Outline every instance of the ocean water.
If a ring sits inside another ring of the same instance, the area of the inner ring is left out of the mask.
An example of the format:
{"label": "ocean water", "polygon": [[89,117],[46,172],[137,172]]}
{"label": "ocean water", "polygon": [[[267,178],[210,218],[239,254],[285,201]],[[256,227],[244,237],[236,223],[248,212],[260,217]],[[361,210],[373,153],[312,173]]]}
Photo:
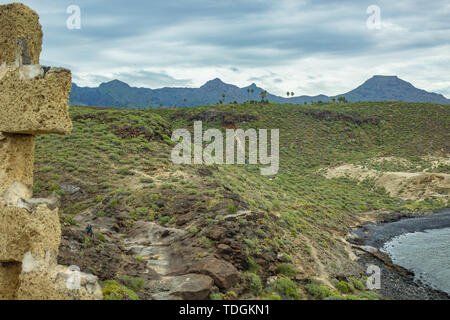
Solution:
{"label": "ocean water", "polygon": [[394,263],[410,270],[415,273],[416,278],[434,287],[450,294],[450,228],[444,228],[442,229],[434,229],[421,232],[408,233],[398,236],[387,242],[381,250],[389,255]]}

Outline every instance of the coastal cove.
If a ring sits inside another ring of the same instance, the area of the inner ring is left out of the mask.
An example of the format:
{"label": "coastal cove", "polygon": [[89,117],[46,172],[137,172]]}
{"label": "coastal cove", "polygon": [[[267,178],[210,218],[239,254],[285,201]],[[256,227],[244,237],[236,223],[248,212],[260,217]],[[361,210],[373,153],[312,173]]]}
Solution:
{"label": "coastal cove", "polygon": [[[368,255],[360,255],[359,264],[366,266],[371,263],[381,268],[381,287],[380,292],[385,299],[401,299],[405,300],[430,299],[450,299],[450,283],[448,273],[450,269],[449,263],[450,223],[450,209],[446,208],[430,215],[402,218],[398,221],[375,224],[368,224],[353,231],[352,235],[356,237],[351,241],[362,246],[358,247],[372,250],[383,259]],[[391,266],[382,261],[385,256],[393,262]]]}

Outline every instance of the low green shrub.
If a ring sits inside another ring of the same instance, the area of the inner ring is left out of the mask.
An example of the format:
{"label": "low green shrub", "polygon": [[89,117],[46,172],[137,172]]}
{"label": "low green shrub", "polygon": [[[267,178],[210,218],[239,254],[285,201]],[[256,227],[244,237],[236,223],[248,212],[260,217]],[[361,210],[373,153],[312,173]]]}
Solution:
{"label": "low green shrub", "polygon": [[288,263],[280,263],[282,264],[278,264],[277,269],[278,274],[281,274],[290,278],[291,278],[295,277],[297,272],[296,271],[295,267],[292,264]]}
{"label": "low green shrub", "polygon": [[273,289],[284,299],[299,300],[301,297],[300,293],[299,293],[296,285],[291,279],[284,277],[277,279],[273,284]]}
{"label": "low green shrub", "polygon": [[336,287],[336,289],[342,293],[347,294],[353,292],[354,292],[354,287],[350,284],[344,281],[341,281],[337,283],[335,287]]}
{"label": "low green shrub", "polygon": [[305,286],[305,290],[311,295],[315,298],[320,299],[324,299],[330,296],[331,295],[331,291],[328,287],[319,285],[315,283],[310,283]]}
{"label": "low green shrub", "polygon": [[353,287],[359,290],[365,290],[365,286],[364,286],[363,282],[355,278],[348,278],[349,282],[353,285]]}
{"label": "low green shrub", "polygon": [[126,275],[119,275],[117,278],[121,283],[127,287],[135,292],[139,292],[143,289],[145,282],[142,278],[134,277]]}
{"label": "low green shrub", "polygon": [[257,296],[258,295],[259,295],[262,290],[262,283],[260,278],[257,274],[250,272],[246,272],[245,274],[244,272],[243,278],[247,281],[248,285],[248,287],[253,294]]}
{"label": "low green shrub", "polygon": [[138,296],[134,291],[123,285],[121,285],[116,281],[112,280],[108,280],[103,283],[103,291],[102,289],[104,300],[139,300]]}

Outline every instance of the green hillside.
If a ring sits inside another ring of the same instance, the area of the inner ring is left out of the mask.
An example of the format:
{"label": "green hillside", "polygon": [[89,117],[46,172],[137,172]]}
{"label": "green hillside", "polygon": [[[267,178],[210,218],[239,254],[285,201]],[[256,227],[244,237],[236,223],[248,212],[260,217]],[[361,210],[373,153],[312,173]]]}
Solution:
{"label": "green hillside", "polygon": [[[157,275],[144,271],[148,259],[135,255],[126,248],[127,240],[137,235],[134,228],[140,221],[155,222],[164,227],[183,229],[188,235],[172,245],[173,263],[181,276],[205,257],[213,255],[234,265],[239,271],[240,281],[235,285],[213,288],[210,297],[215,299],[246,298],[316,299],[329,297],[370,299],[378,296],[364,290],[364,270],[349,257],[348,246],[343,240],[351,227],[360,223],[359,213],[388,211],[407,212],[418,214],[447,206],[448,196],[445,192],[419,201],[401,199],[391,195],[372,178],[359,181],[346,177],[327,179],[321,170],[344,164],[365,165],[378,172],[423,172],[450,173],[449,165],[435,159],[447,159],[450,152],[450,108],[446,105],[418,103],[384,102],[355,103],[306,106],[292,105],[230,105],[183,108],[136,110],[109,109],[92,107],[70,107],[74,130],[70,136],[37,136],[34,196],[48,196],[54,191],[61,196],[61,220],[63,224],[63,239],[59,260],[65,264],[77,264],[85,271],[94,273],[103,281],[106,289],[115,288],[115,295],[107,294],[107,298],[132,298],[126,292],[133,290],[142,300],[153,296],[151,285]],[[173,165],[170,156],[173,144],[170,140],[171,132],[178,128],[192,128],[193,119],[205,119],[210,110],[226,117],[227,121],[203,122],[204,128],[224,128],[231,123],[238,128],[280,129],[280,170],[276,176],[261,176],[257,165]],[[83,229],[89,221],[98,232],[95,240],[85,239]],[[215,230],[225,230],[219,237],[213,235]],[[81,188],[74,192],[67,186]]]}

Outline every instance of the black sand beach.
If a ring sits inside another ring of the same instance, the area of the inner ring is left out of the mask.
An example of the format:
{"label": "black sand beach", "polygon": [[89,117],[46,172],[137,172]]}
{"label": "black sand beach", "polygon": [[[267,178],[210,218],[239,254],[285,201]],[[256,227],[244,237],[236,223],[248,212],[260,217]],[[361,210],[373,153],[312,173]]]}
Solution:
{"label": "black sand beach", "polygon": [[[388,221],[378,224],[367,224],[351,232],[357,237],[348,240],[353,243],[364,246],[369,246],[379,250],[388,242],[399,235],[416,232],[422,232],[426,230],[448,228],[450,227],[450,209],[446,209],[429,215],[415,217],[411,216],[405,217],[396,217],[392,221]],[[403,300],[448,300],[450,297],[447,293],[437,290],[422,282],[414,279],[414,274],[399,271],[373,256],[365,253],[358,252],[359,258],[358,262],[365,268],[370,264],[379,266],[381,270],[381,288],[379,292],[384,299]]]}

